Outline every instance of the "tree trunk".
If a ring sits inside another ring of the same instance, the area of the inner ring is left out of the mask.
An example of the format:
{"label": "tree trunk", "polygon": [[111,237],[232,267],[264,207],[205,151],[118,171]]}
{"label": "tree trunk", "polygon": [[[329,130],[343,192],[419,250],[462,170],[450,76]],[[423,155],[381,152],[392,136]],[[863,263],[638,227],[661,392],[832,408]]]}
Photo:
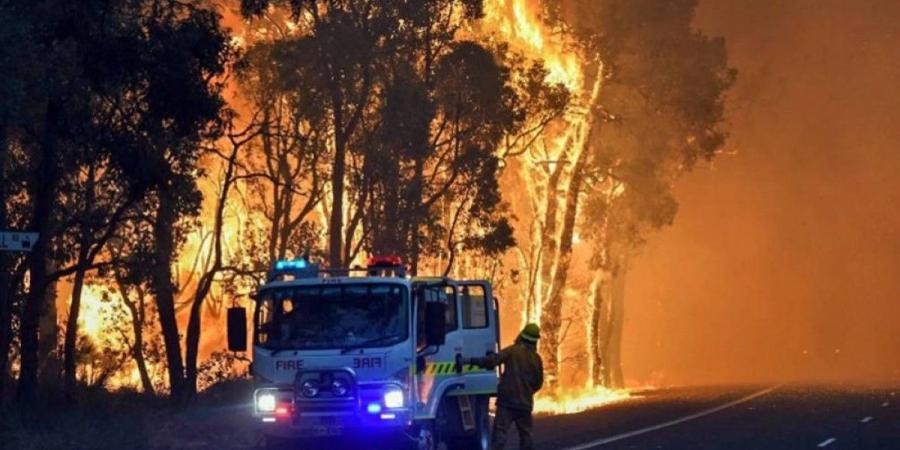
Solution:
{"label": "tree trunk", "polygon": [[155,395],[155,390],[148,372],[146,362],[143,353],[143,328],[145,321],[145,294],[140,287],[137,288],[138,296],[138,303],[136,306],[129,298],[125,283],[120,279],[117,278],[117,282],[123,301],[130,313],[132,320],[132,325],[134,344],[131,353],[138,369],[144,393],[151,397]]}
{"label": "tree trunk", "polygon": [[45,290],[44,309],[41,315],[39,327],[39,375],[44,380],[52,381],[55,385],[61,374],[61,363],[58,352],[59,340],[58,310],[56,302],[57,296],[57,282],[53,274],[57,268],[54,263],[49,263],[47,271],[50,279]]}
{"label": "tree trunk", "polygon": [[211,281],[207,281],[205,277],[199,282],[205,285],[198,287],[198,290],[202,288],[205,292],[196,296],[191,306],[186,337],[186,353],[185,357],[186,379],[186,395],[193,396],[197,393],[197,373],[199,349],[199,344],[201,336],[202,323],[202,308],[203,302],[211,286]]}
{"label": "tree trunk", "polygon": [[[71,400],[75,390],[77,379],[76,344],[77,344],[78,322],[84,282],[86,273],[84,269],[80,269],[75,273],[64,342],[64,361],[65,389],[68,399]],[[78,265],[84,264],[87,257],[86,247],[82,246],[79,252]]]}
{"label": "tree trunk", "polygon": [[[542,322],[542,310],[541,303],[545,302],[548,297],[551,286],[545,284],[550,282],[553,264],[557,257],[558,246],[556,238],[557,234],[557,217],[559,206],[558,192],[560,179],[564,168],[564,161],[557,161],[554,169],[548,179],[546,197],[546,206],[541,233],[541,248],[539,253],[540,257],[533,273],[536,277],[533,297],[535,303],[532,314],[537,321]],[[565,158],[565,153],[561,156]]]}
{"label": "tree trunk", "polygon": [[156,252],[151,269],[151,286],[156,299],[161,331],[165,347],[168,374],[170,389],[170,397],[174,403],[183,402],[186,398],[184,367],[182,359],[178,326],[175,307],[175,287],[173,283],[171,270],[175,251],[175,212],[174,199],[165,192],[161,192],[157,209],[153,231]]}
{"label": "tree trunk", "polygon": [[[78,332],[78,322],[84,282],[88,265],[94,261],[90,250],[92,238],[88,224],[82,223],[81,227],[79,247],[77,262],[78,269],[75,273],[64,342],[64,359],[65,389],[68,399],[72,400],[77,380],[77,364],[75,355]],[[85,189],[84,213],[92,213],[96,199],[95,192],[96,172],[93,160],[89,167]]]}
{"label": "tree trunk", "polygon": [[145,359],[143,353],[143,334],[142,330],[143,326],[143,319],[138,323],[133,323],[133,330],[135,342],[132,351],[132,356],[138,369],[143,390],[146,395],[151,397],[155,396],[155,389],[149,375]]}
{"label": "tree trunk", "polygon": [[[329,263],[331,267],[338,268],[345,266],[342,256],[343,236],[343,206],[344,186],[346,166],[346,140],[341,136],[342,132],[340,127],[336,125],[335,136],[335,150],[331,181],[332,183],[332,206],[329,224]],[[340,121],[338,118],[335,123],[340,126]],[[341,117],[337,113],[336,117]]]}
{"label": "tree trunk", "polygon": [[625,277],[626,271],[621,267],[614,275],[611,286],[611,321],[610,319],[611,333],[607,357],[610,375],[609,380],[611,387],[619,389],[624,387],[624,380],[621,357],[621,352],[624,317]]}
{"label": "tree trunk", "polygon": [[29,403],[35,399],[37,392],[39,360],[39,344],[38,333],[49,281],[48,276],[49,245],[51,238],[51,218],[55,208],[58,179],[57,142],[56,129],[59,118],[59,110],[55,102],[51,101],[47,107],[43,139],[40,146],[36,170],[31,181],[31,189],[33,208],[29,229],[41,235],[28,255],[29,289],[23,307],[20,325],[20,372],[16,398],[23,403]]}
{"label": "tree trunk", "polygon": [[[0,252],[0,401],[2,401],[5,385],[8,378],[8,372],[7,368],[8,362],[9,348],[11,340],[11,324],[13,296],[15,295],[10,273],[11,269],[10,259],[4,252]],[[0,222],[0,227],[5,222]]]}
{"label": "tree trunk", "polygon": [[604,362],[604,356],[601,350],[601,344],[604,306],[606,302],[604,292],[605,284],[602,273],[598,271],[591,286],[592,292],[591,315],[588,332],[589,340],[589,354],[591,359],[590,370],[590,379],[592,386],[600,386],[605,385],[601,368]]}
{"label": "tree trunk", "polygon": [[[14,291],[12,284],[12,259],[7,252],[0,252],[0,402],[3,398],[5,384],[8,378],[7,373],[8,356],[11,334],[11,326],[12,306]],[[7,178],[7,151],[6,128],[5,123],[0,123],[0,178]],[[0,181],[0,230],[9,228],[7,212],[7,183]]]}
{"label": "tree trunk", "polygon": [[558,386],[559,374],[560,349],[562,344],[560,334],[562,322],[563,291],[568,279],[568,275],[572,257],[574,229],[577,216],[578,204],[584,182],[584,174],[588,164],[589,156],[588,144],[589,140],[585,140],[577,158],[566,194],[565,210],[560,238],[558,254],[550,290],[543,312],[542,323],[542,338],[540,342],[544,358],[546,379],[550,388],[554,389]]}
{"label": "tree trunk", "polygon": [[423,157],[417,156],[415,161],[414,178],[410,193],[409,204],[413,206],[408,222],[406,235],[403,240],[404,247],[410,252],[410,272],[412,276],[417,276],[420,258],[420,241],[419,230],[422,218],[427,213],[422,210],[426,207],[423,203],[424,183],[424,166],[425,162]]}

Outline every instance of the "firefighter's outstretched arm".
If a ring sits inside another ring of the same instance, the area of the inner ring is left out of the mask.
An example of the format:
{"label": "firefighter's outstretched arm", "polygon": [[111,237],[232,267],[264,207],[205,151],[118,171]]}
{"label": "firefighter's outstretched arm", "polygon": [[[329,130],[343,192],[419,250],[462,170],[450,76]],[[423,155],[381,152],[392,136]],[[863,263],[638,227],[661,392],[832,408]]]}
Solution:
{"label": "firefighter's outstretched arm", "polygon": [[503,349],[497,354],[491,354],[484,357],[466,358],[463,359],[463,364],[470,364],[491,370],[497,367],[497,366],[505,363],[509,356],[509,349]]}

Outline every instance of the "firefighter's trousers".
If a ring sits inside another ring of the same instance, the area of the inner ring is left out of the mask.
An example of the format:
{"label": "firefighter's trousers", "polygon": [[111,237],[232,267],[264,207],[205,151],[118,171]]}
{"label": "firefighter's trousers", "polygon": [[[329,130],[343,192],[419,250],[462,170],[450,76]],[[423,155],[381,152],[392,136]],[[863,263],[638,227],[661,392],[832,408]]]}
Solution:
{"label": "firefighter's trousers", "polygon": [[519,436],[519,446],[520,450],[533,450],[532,430],[533,426],[532,415],[530,411],[513,409],[497,406],[493,430],[492,447],[493,450],[504,450],[507,440],[507,433],[511,425],[515,423]]}

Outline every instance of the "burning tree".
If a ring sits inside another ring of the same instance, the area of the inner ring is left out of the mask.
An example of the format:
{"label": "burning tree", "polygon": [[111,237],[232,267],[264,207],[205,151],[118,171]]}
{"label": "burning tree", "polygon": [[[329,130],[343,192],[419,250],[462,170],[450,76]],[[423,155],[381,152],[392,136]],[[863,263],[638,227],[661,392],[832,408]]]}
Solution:
{"label": "burning tree", "polygon": [[[480,0],[375,1],[243,0],[241,30],[228,37],[219,15],[200,3],[139,0],[77,4],[45,0],[32,10],[23,2],[3,4],[0,59],[17,69],[0,75],[0,142],[0,227],[31,228],[44,237],[28,259],[0,255],[0,296],[0,327],[0,372],[4,373],[14,323],[20,332],[19,391],[24,398],[34,395],[38,369],[38,326],[56,281],[70,276],[73,284],[63,350],[68,385],[76,383],[82,296],[102,284],[133,322],[127,348],[146,392],[160,389],[151,372],[164,365],[172,397],[181,400],[195,393],[210,343],[221,338],[222,332],[204,333],[224,301],[238,302],[274,261],[308,252],[346,268],[365,252],[402,254],[415,270],[495,277],[502,262],[514,284],[504,294],[520,298],[521,320],[543,323],[542,347],[551,387],[559,387],[564,364],[575,356],[589,358],[594,384],[622,385],[619,355],[627,265],[649,232],[671,223],[678,208],[671,191],[677,177],[722,149],[722,96],[733,80],[721,41],[710,39],[691,28],[695,1],[605,0],[600,1]],[[76,31],[69,16],[87,25]],[[161,364],[144,360],[155,351]],[[586,346],[572,336],[583,331]],[[158,337],[165,352],[151,347]]]}
{"label": "burning tree", "polygon": [[[479,2],[441,0],[425,2],[413,7],[404,2],[362,1],[332,2],[243,2],[245,13],[257,18],[265,31],[286,22],[289,32],[252,47],[249,53],[268,55],[254,71],[254,81],[283,96],[281,105],[300,122],[288,134],[306,134],[313,139],[300,139],[311,146],[305,154],[327,162],[322,167],[330,180],[326,183],[307,170],[300,185],[313,191],[326,190],[327,195],[308,195],[308,206],[320,206],[330,263],[338,267],[350,264],[362,250],[403,255],[416,272],[421,261],[445,260],[444,272],[450,271],[460,250],[497,254],[512,245],[511,228],[503,213],[497,180],[501,161],[496,151],[505,137],[518,133],[528,112],[510,74],[519,71],[518,60],[506,60],[502,51],[458,37],[464,26],[481,17]],[[266,9],[270,3],[291,7],[287,21],[278,18],[279,11]],[[309,215],[308,207],[296,219]]]}
{"label": "burning tree", "polygon": [[541,345],[551,386],[558,382],[564,338],[580,305],[564,305],[564,289],[570,285],[576,239],[592,238],[590,254],[581,261],[589,268],[577,273],[588,280],[585,296],[589,309],[587,344],[594,383],[622,387],[619,347],[623,320],[624,277],[628,261],[648,231],[672,222],[677,207],[670,190],[677,175],[688,171],[697,160],[713,158],[724,144],[722,96],[734,80],[734,71],[728,68],[723,42],[703,35],[691,27],[696,1],[671,1],[532,2],[519,0],[508,2],[489,2],[488,18],[514,46],[529,54],[544,55],[553,75],[573,91],[574,106],[552,126],[543,129],[542,142],[525,152],[511,183],[529,187],[530,202],[519,205],[526,230],[520,230],[519,263],[526,287],[519,291],[523,302],[523,321],[541,321],[545,335]]}
{"label": "burning tree", "polygon": [[[579,35],[593,33],[609,74],[602,98],[605,107],[617,116],[600,145],[600,150],[609,163],[600,168],[612,181],[611,189],[591,195],[587,207],[585,234],[594,237],[592,267],[599,269],[592,283],[592,318],[589,332],[593,361],[592,379],[597,383],[621,387],[624,383],[621,366],[621,339],[624,314],[624,279],[630,259],[643,242],[648,232],[671,224],[678,209],[671,189],[678,176],[691,170],[697,161],[711,159],[721,152],[726,135],[723,130],[724,94],[734,82],[736,72],[729,67],[723,40],[709,38],[691,27],[696,1],[660,2],[610,0],[588,10],[572,8],[571,20]],[[574,17],[585,18],[598,9],[589,23],[579,23]]]}

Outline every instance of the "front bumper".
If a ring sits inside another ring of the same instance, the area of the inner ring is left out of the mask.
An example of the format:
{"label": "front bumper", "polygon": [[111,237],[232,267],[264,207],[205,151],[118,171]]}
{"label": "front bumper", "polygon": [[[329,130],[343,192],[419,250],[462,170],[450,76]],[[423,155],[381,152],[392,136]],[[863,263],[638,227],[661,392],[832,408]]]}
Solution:
{"label": "front bumper", "polygon": [[[361,414],[349,415],[334,415],[330,414],[310,415],[298,414],[290,416],[261,416],[261,423],[263,432],[268,435],[293,438],[364,437],[375,437],[379,438],[390,436],[396,438],[404,434],[409,434],[413,424],[410,413],[406,411],[387,412],[376,415]],[[388,415],[382,419],[382,414]]]}
{"label": "front bumper", "polygon": [[[261,412],[256,410],[254,415],[260,422],[266,434],[278,436],[303,438],[353,436],[361,436],[404,433],[413,427],[413,413],[408,407],[396,408],[387,408],[382,400],[385,385],[377,388],[361,388],[353,398],[312,400],[297,397],[291,388],[278,389],[279,394],[278,407],[273,412]],[[257,390],[257,395],[263,391],[271,392],[272,388]]]}

